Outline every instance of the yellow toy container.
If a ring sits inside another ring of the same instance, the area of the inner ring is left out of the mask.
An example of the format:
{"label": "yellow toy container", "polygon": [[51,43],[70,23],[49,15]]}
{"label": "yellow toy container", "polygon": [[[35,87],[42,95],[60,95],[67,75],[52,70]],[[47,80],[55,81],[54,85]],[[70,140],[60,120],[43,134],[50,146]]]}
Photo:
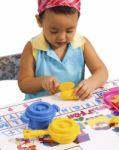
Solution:
{"label": "yellow toy container", "polygon": [[51,136],[52,140],[53,140],[58,143],[65,144],[67,144],[73,142],[80,133],[80,128],[78,124],[73,120],[68,118],[57,118],[53,120],[49,126],[47,130],[36,130],[32,131],[28,130],[24,130],[24,137],[26,138],[30,138],[43,135],[49,134]]}
{"label": "yellow toy container", "polygon": [[73,120],[68,118],[58,118],[54,120],[53,121],[49,126],[48,129],[50,135],[53,140],[59,143],[65,144],[66,143],[70,143],[74,141],[80,132],[80,128],[78,124],[75,124],[77,123]]}

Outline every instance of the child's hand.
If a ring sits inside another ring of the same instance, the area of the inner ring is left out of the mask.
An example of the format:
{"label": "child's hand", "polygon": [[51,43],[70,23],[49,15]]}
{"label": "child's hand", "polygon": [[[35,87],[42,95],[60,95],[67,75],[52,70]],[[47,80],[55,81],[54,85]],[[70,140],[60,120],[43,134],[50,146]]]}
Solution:
{"label": "child's hand", "polygon": [[90,79],[86,79],[88,80],[84,80],[80,82],[77,86],[74,91],[74,94],[79,97],[79,99],[83,100],[91,97],[93,92],[95,89],[95,81]]}
{"label": "child's hand", "polygon": [[48,91],[50,95],[51,94],[54,94],[58,91],[59,83],[56,79],[55,77],[51,76],[44,76],[42,82],[42,88]]}

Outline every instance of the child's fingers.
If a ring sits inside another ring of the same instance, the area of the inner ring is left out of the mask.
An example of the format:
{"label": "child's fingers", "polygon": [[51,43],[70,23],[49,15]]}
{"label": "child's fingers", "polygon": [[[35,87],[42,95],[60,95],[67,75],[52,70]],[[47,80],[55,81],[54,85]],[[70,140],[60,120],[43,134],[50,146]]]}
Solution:
{"label": "child's fingers", "polygon": [[55,80],[54,83],[54,89],[57,90],[58,90],[59,86],[60,85],[58,81]]}
{"label": "child's fingers", "polygon": [[78,90],[77,95],[83,95],[83,94],[88,92],[88,87],[84,85],[79,89],[79,92]]}
{"label": "child's fingers", "polygon": [[53,94],[55,94],[57,90],[57,88],[59,85],[59,83],[55,80],[57,79],[53,79],[49,86],[49,91]]}
{"label": "child's fingers", "polygon": [[77,95],[77,94],[80,90],[82,87],[84,83],[83,82],[79,82],[81,83],[75,87],[77,88],[74,89],[74,94]]}
{"label": "child's fingers", "polygon": [[43,89],[48,90],[48,87],[46,83],[44,82],[42,85]]}
{"label": "child's fingers", "polygon": [[49,89],[52,93],[54,90],[54,80],[52,80],[49,85]]}
{"label": "child's fingers", "polygon": [[90,97],[91,95],[90,91],[86,90],[88,91],[86,91],[80,95],[79,94],[79,99],[83,100]]}
{"label": "child's fingers", "polygon": [[50,94],[54,94],[55,93],[55,89],[54,88],[53,83],[50,83],[48,90]]}
{"label": "child's fingers", "polygon": [[88,90],[88,87],[85,85],[79,85],[77,90],[75,91],[75,95],[81,95],[86,91]]}

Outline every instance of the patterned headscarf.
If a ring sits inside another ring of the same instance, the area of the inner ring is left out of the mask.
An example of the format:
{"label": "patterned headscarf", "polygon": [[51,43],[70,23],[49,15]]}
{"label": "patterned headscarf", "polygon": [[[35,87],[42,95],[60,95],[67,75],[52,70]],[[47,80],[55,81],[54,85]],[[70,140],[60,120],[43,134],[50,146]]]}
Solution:
{"label": "patterned headscarf", "polygon": [[81,0],[38,0],[38,10],[39,14],[43,12],[45,10],[52,7],[61,6],[67,6],[77,9],[80,13],[80,6]]}

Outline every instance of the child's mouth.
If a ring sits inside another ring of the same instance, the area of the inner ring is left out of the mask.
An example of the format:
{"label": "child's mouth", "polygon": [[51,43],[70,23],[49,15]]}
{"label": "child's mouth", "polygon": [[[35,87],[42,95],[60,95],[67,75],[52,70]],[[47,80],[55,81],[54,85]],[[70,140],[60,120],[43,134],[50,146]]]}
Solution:
{"label": "child's mouth", "polygon": [[61,45],[59,46],[64,45],[68,42],[57,42],[56,41],[57,45]]}

